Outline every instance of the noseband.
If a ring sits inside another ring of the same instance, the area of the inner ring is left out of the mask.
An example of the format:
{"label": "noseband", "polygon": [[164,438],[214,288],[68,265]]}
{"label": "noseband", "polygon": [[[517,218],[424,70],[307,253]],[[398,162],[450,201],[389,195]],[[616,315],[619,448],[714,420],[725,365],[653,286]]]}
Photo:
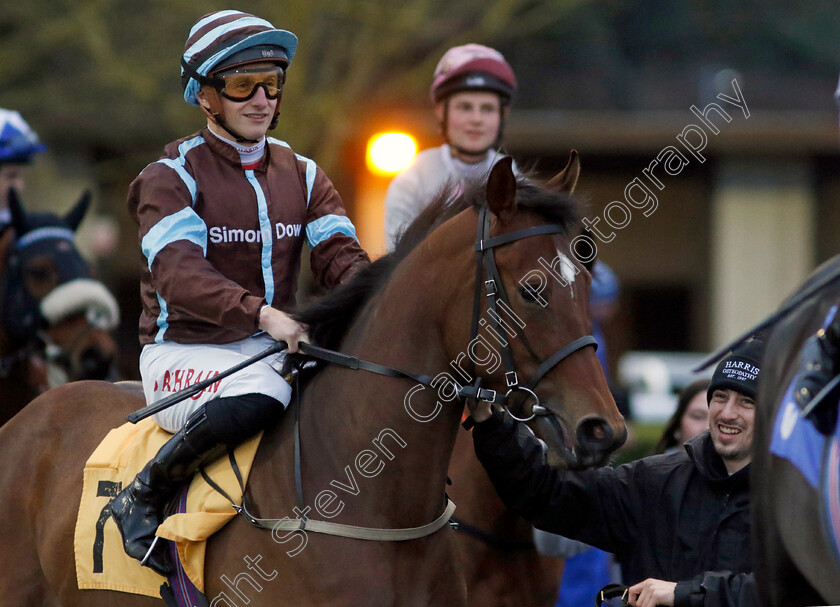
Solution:
{"label": "noseband", "polygon": [[[555,224],[545,224],[524,229],[493,237],[490,236],[490,223],[491,215],[488,207],[483,207],[479,213],[477,236],[475,245],[476,255],[476,271],[475,292],[470,342],[478,337],[482,287],[487,298],[488,314],[491,318],[496,335],[503,335],[503,329],[498,310],[500,301],[510,310],[510,303],[505,291],[495,260],[493,249],[528,237],[546,234],[564,233],[563,228]],[[503,402],[507,404],[511,394],[517,391],[524,391],[535,400],[530,417],[520,418],[513,414],[508,406],[508,415],[519,421],[529,421],[537,415],[550,415],[548,409],[538,404],[541,402],[534,389],[544,376],[555,366],[573,353],[587,346],[591,345],[597,348],[597,342],[591,334],[576,339],[560,349],[542,362],[535,353],[518,323],[514,323],[514,330],[531,356],[539,364],[538,368],[525,384],[520,384],[514,363],[512,348],[508,340],[502,339],[502,360],[506,370],[505,376],[507,389]],[[490,400],[498,403],[495,391],[490,390],[495,398],[480,400]]]}

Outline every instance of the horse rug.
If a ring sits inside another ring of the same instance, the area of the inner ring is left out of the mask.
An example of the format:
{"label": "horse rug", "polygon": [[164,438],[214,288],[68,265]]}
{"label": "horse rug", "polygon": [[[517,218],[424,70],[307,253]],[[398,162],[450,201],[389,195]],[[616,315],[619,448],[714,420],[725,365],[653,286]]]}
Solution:
{"label": "horse rug", "polygon": [[[136,424],[127,423],[111,431],[88,459],[84,468],[82,496],[75,529],[74,546],[77,581],[79,589],[105,589],[145,595],[160,598],[160,588],[164,578],[124,553],[120,534],[107,509],[108,504],[134,477],[172,435],[158,427],[152,418],[147,418]],[[186,510],[167,517],[156,533],[160,537],[174,542],[184,572],[201,592],[204,588],[204,563],[206,539],[220,529],[236,515],[230,501],[204,480],[201,475],[196,475],[186,493]],[[246,482],[262,433],[237,447],[234,454],[242,479],[241,486],[228,458],[223,457],[204,468],[206,475],[240,505],[242,497],[242,487]]]}
{"label": "horse rug", "polygon": [[788,461],[795,466],[814,490],[818,493],[820,500],[820,516],[824,535],[831,538],[837,560],[840,564],[840,422],[835,428],[834,433],[830,436],[825,436],[818,431],[810,420],[801,416],[801,410],[794,399],[793,388],[797,381],[798,376],[791,381],[776,415],[770,448],[772,454]]}

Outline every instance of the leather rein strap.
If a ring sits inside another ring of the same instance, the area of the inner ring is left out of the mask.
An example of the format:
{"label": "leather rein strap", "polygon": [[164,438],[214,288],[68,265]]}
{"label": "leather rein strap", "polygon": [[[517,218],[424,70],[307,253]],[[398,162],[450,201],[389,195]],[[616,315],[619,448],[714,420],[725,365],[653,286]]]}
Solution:
{"label": "leather rein strap", "polygon": [[[299,352],[325,362],[345,367],[354,370],[363,370],[389,377],[411,379],[427,387],[432,387],[432,377],[427,375],[419,375],[365,360],[304,342],[299,342]],[[500,395],[494,390],[483,389],[472,386],[461,386],[458,392],[459,396],[466,398],[477,398],[484,401],[502,404],[507,400],[504,395]]]}
{"label": "leather rein strap", "polygon": [[[504,333],[499,314],[500,303],[511,309],[494,258],[493,249],[528,237],[546,234],[564,233],[563,227],[552,224],[546,224],[523,229],[494,237],[490,236],[490,212],[486,207],[481,209],[478,222],[478,233],[475,247],[477,256],[475,292],[470,342],[477,337],[480,321],[482,283],[488,300],[489,315],[498,335]],[[481,388],[477,385],[459,386],[458,396],[505,405],[512,391],[519,389],[533,390],[542,378],[558,363],[576,351],[590,345],[597,348],[597,342],[591,334],[574,340],[540,363],[535,373],[524,385],[520,386],[513,362],[513,353],[509,342],[505,340],[502,355],[506,370],[507,394],[501,395],[495,390]],[[363,370],[385,376],[413,380],[425,386],[434,388],[431,376],[415,374],[310,344],[302,341],[298,346],[301,353],[331,364],[335,364],[353,370]],[[539,360],[517,323],[514,323],[517,334],[535,361]],[[489,277],[481,283],[484,272]]]}

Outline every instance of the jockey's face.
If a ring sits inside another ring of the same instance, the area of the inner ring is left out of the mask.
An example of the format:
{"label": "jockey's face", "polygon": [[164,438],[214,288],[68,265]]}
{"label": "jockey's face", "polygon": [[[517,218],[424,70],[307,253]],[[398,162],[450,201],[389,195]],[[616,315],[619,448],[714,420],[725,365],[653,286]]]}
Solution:
{"label": "jockey's face", "polygon": [[0,167],[0,209],[4,209],[8,207],[8,190],[11,188],[15,189],[18,193],[22,193],[25,187],[24,175],[27,164],[2,164]]}
{"label": "jockey's face", "polygon": [[[259,86],[253,96],[245,101],[234,101],[220,95],[220,99],[225,123],[236,133],[247,139],[254,140],[260,140],[266,133],[272,121],[279,98],[267,99],[265,87]],[[211,131],[225,138],[230,138],[230,135],[212,120],[208,120],[208,125]],[[249,65],[248,68],[273,67],[275,64],[266,62]]]}
{"label": "jockey's face", "polygon": [[[435,110],[439,121],[443,121],[446,113],[446,129],[447,141],[451,146],[455,155],[466,162],[478,162],[484,158],[487,152],[497,140],[501,123],[502,111],[499,95],[492,92],[482,91],[478,92],[459,92],[452,95],[447,99],[437,104]],[[444,104],[448,104],[448,112],[446,108]]]}
{"label": "jockey's face", "polygon": [[755,403],[754,399],[732,389],[717,389],[712,392],[712,397],[709,403],[709,425],[710,435],[716,451],[722,458],[729,474],[733,473],[742,468],[750,462],[753,440],[753,433],[755,422]]}

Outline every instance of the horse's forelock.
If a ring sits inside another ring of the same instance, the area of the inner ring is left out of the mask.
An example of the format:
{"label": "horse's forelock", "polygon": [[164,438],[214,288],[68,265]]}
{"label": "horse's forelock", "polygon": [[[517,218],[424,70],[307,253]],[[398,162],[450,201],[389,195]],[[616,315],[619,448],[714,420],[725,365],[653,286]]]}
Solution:
{"label": "horse's forelock", "polygon": [[17,234],[17,238],[25,234],[44,227],[58,227],[72,229],[65,220],[57,215],[50,213],[27,213],[24,225],[23,233]]}

